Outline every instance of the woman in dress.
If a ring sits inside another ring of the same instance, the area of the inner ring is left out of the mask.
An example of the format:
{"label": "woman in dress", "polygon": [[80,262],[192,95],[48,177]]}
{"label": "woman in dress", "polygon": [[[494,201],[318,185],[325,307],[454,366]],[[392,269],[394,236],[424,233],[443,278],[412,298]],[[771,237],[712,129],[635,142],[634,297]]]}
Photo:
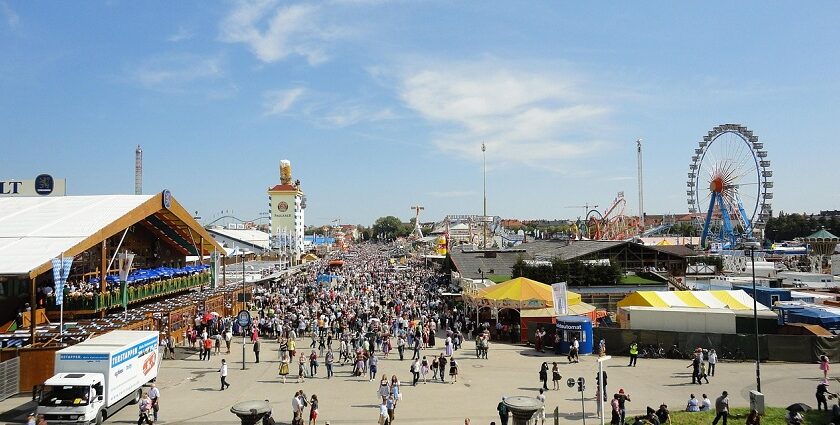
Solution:
{"label": "woman in dress", "polygon": [[561,374],[560,374],[557,362],[553,362],[552,371],[553,390],[559,390],[560,388],[560,381],[562,378]]}
{"label": "woman in dress", "polygon": [[304,382],[305,374],[305,366],[306,360],[303,353],[301,353],[299,359],[299,367],[298,378],[298,382]]}
{"label": "woman in dress", "polygon": [[421,362],[420,373],[423,380],[424,384],[427,383],[427,375],[429,371],[429,364],[427,359],[424,355]]}
{"label": "woman in dress", "polygon": [[318,414],[318,400],[317,395],[313,394],[310,401],[310,406],[309,425],[316,425]]}
{"label": "woman in dress", "polygon": [[396,376],[397,375],[392,375],[390,386],[391,394],[394,399],[395,406],[397,401],[401,400],[400,382]]}
{"label": "woman in dress", "polygon": [[382,346],[382,351],[384,355],[384,358],[387,358],[389,353],[392,349],[390,336],[389,334],[385,334],[383,335]]}
{"label": "woman in dress", "polygon": [[281,352],[281,360],[279,368],[279,373],[282,377],[284,385],[286,382],[286,377],[289,373],[289,360],[286,352]]}
{"label": "woman in dress", "polygon": [[354,376],[360,376],[363,372],[363,370],[365,366],[365,362],[363,354],[361,350],[357,352],[355,364],[354,369]]}
{"label": "woman in dress", "polygon": [[453,354],[453,342],[451,337],[447,336],[445,340],[445,355],[450,358]]}
{"label": "woman in dress", "polygon": [[454,357],[450,357],[449,363],[450,371],[449,369],[449,374],[451,378],[453,384],[457,382],[458,370],[458,366],[455,360],[454,361]]}
{"label": "woman in dress", "polygon": [[821,355],[819,358],[820,370],[823,372],[824,376],[824,380],[828,380],[828,373],[830,369],[829,361],[826,355]]}
{"label": "woman in dress", "polygon": [[390,394],[389,382],[387,376],[383,374],[381,379],[380,382],[380,386],[377,391],[378,397],[381,398],[387,398]]}

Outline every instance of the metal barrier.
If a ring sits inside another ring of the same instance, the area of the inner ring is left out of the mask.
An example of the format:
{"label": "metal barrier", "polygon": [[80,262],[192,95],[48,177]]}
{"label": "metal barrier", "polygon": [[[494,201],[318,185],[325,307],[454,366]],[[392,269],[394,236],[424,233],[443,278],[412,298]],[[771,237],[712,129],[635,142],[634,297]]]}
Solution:
{"label": "metal barrier", "polygon": [[0,363],[0,401],[4,400],[10,397],[18,394],[20,381],[20,359],[16,357]]}

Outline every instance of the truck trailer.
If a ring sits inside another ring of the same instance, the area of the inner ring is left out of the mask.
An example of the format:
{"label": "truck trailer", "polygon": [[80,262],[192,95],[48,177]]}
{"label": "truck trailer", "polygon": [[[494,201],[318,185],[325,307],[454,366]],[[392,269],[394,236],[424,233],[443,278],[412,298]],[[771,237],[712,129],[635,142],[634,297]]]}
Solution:
{"label": "truck trailer", "polygon": [[143,387],[157,378],[160,361],[158,351],[159,333],[155,331],[121,331],[117,330],[87,340],[56,352],[54,375],[36,389],[37,413],[43,414],[50,424],[100,424],[128,403],[136,403],[142,395]]}

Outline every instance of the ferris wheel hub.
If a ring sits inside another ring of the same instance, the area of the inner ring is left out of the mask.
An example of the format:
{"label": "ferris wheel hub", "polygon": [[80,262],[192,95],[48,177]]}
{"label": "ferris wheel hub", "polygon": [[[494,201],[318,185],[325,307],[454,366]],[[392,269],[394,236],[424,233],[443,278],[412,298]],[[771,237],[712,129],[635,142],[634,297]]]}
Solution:
{"label": "ferris wheel hub", "polygon": [[724,181],[723,177],[719,176],[718,176],[711,179],[709,187],[712,192],[718,193],[718,194],[723,192],[724,186]]}

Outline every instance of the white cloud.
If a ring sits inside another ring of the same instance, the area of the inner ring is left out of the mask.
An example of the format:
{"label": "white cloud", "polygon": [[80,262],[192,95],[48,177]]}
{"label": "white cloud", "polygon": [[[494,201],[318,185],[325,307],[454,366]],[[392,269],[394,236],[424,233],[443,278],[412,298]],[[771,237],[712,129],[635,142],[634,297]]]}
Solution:
{"label": "white cloud", "polygon": [[195,35],[194,31],[185,27],[180,26],[177,31],[168,37],[167,36],[167,41],[172,42],[179,42],[191,39]]}
{"label": "white cloud", "polygon": [[190,55],[166,55],[149,59],[134,68],[130,73],[130,78],[148,88],[158,89],[166,91],[179,91],[196,82],[217,79],[224,75],[221,59],[216,57],[205,57]]}
{"label": "white cloud", "polygon": [[298,98],[304,93],[305,89],[301,87],[297,87],[289,90],[279,90],[266,92],[264,96],[265,115],[280,115],[288,111]]}
{"label": "white cloud", "polygon": [[329,59],[324,47],[325,41],[338,35],[336,30],[323,28],[319,23],[320,6],[308,3],[279,6],[275,0],[262,0],[246,1],[239,1],[221,25],[221,39],[228,43],[245,43],[261,62],[270,63],[281,61],[294,54],[304,57],[310,65],[317,65]]}
{"label": "white cloud", "polygon": [[599,123],[609,114],[609,108],[589,102],[581,81],[561,73],[546,71],[523,70],[495,61],[482,61],[475,63],[446,63],[431,67],[422,67],[403,76],[399,95],[407,106],[435,125],[438,133],[434,143],[442,151],[469,159],[479,159],[481,142],[486,143],[488,162],[514,162],[552,169],[556,162],[589,155],[605,145],[596,135]]}
{"label": "white cloud", "polygon": [[12,29],[16,28],[19,25],[20,21],[19,15],[12,9],[6,1],[0,1],[0,10],[8,26]]}

